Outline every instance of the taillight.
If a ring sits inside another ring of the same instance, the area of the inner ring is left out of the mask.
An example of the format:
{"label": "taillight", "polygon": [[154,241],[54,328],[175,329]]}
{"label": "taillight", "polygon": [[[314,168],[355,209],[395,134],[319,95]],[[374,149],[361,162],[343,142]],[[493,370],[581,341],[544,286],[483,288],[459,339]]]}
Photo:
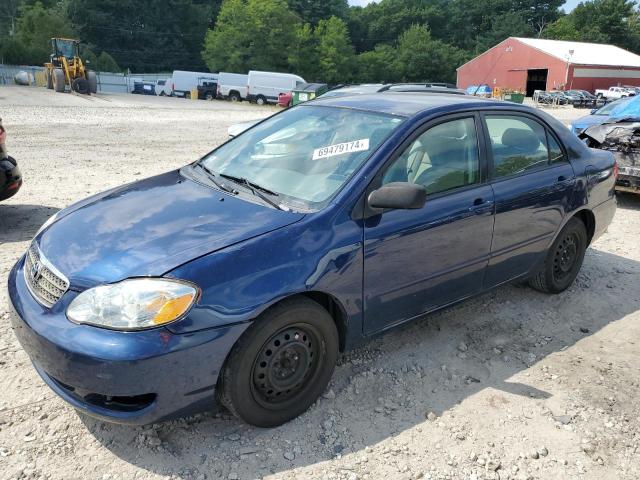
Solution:
{"label": "taillight", "polygon": [[615,161],[614,162],[613,171],[614,177],[617,181],[619,173],[619,168],[617,160]]}

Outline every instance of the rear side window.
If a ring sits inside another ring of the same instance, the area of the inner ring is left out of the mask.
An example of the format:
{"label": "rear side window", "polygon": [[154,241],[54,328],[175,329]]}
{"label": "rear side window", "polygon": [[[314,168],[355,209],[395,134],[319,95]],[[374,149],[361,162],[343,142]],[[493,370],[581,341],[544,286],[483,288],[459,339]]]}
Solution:
{"label": "rear side window", "polygon": [[522,173],[532,170],[546,167],[549,163],[550,154],[547,145],[547,134],[545,128],[537,122],[528,118],[502,115],[490,115],[485,117],[493,155],[493,167],[494,179]]}

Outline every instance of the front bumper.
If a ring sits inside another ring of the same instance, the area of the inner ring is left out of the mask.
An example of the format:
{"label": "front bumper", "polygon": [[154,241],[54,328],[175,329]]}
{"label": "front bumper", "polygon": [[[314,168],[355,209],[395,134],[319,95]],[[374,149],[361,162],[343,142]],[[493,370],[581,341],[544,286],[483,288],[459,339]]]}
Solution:
{"label": "front bumper", "polygon": [[640,194],[640,167],[636,166],[629,166],[619,165],[619,174],[615,185],[616,190],[626,192]]}
{"label": "front bumper", "polygon": [[119,332],[70,322],[65,315],[66,307],[77,294],[69,291],[52,309],[46,309],[34,300],[27,288],[23,275],[23,257],[10,272],[8,286],[12,326],[19,341],[31,359],[38,373],[53,390],[71,405],[91,416],[110,422],[130,424],[148,424],[212,409],[215,404],[215,388],[219,372],[230,349],[249,324],[242,324],[184,334],[174,334],[164,328],[135,332]]}

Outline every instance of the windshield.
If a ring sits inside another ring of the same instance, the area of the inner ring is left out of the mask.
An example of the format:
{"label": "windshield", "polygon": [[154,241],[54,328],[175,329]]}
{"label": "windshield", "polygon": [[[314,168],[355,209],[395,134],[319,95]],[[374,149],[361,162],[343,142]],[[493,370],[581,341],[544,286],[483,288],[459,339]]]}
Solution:
{"label": "windshield", "polygon": [[596,111],[594,114],[599,115],[609,115],[613,110],[621,105],[626,102],[630,100],[630,98],[626,97],[607,104]]}
{"label": "windshield", "polygon": [[402,121],[402,117],[342,108],[305,105],[292,108],[261,123],[226,143],[200,161],[210,172],[244,179],[287,200],[313,208],[333,196],[351,176]]}
{"label": "windshield", "polygon": [[75,55],[75,46],[74,41],[68,40],[62,40],[58,39],[56,42],[57,48],[59,53],[57,54],[69,58],[73,58]]}

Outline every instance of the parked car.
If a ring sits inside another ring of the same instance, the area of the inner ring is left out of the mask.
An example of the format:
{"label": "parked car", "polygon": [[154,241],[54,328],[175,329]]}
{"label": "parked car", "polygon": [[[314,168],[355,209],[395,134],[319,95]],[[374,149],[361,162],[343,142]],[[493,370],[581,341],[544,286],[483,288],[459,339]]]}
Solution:
{"label": "parked car", "polygon": [[[6,149],[2,149],[0,152],[0,201],[10,198],[16,194],[21,187],[23,182],[22,175],[15,159],[6,154]],[[6,132],[3,126],[0,123],[0,145],[4,146],[6,139]]]}
{"label": "parked car", "polygon": [[324,98],[339,97],[345,96],[358,95],[375,93],[384,91],[390,84],[360,84],[358,85],[351,85],[343,86],[338,88],[332,89],[325,93],[320,97]]}
{"label": "parked car", "polygon": [[440,94],[444,93],[449,94],[464,95],[468,94],[465,90],[450,86],[442,85],[411,83],[406,83],[402,84],[391,84],[384,87],[381,91],[403,92],[426,93],[436,93]]}
{"label": "parked car", "polygon": [[247,99],[248,85],[249,80],[247,74],[242,74],[223,72],[218,73],[218,89],[217,93],[218,97],[235,102]]}
{"label": "parked car", "polygon": [[217,74],[202,72],[180,71],[174,71],[170,80],[171,91],[171,95],[186,98],[191,98],[191,90],[195,89],[204,82],[217,82],[218,76]]}
{"label": "parked car", "polygon": [[278,100],[277,105],[286,108],[292,106],[292,102],[293,94],[292,92],[286,92],[284,93],[280,93],[278,96]]}
{"label": "parked car", "polygon": [[169,87],[167,84],[167,80],[165,79],[160,79],[156,81],[156,82],[154,90],[155,90],[155,94],[158,96],[166,96],[171,94]]}
{"label": "parked car", "polygon": [[575,108],[596,108],[598,100],[596,96],[587,91],[583,90],[577,90],[573,89],[567,91],[566,94],[571,97],[570,101]]}
{"label": "parked car", "polygon": [[248,92],[247,97],[249,101],[257,103],[259,105],[263,105],[267,103],[277,103],[280,92],[281,93],[291,92],[296,86],[306,82],[303,78],[293,74],[272,72],[250,71],[248,74]]}
{"label": "parked car", "polygon": [[635,91],[630,91],[629,89],[622,87],[611,87],[605,90],[603,89],[597,89],[594,94],[598,97],[605,98],[609,100],[622,98],[635,95]]}
{"label": "parked car", "polygon": [[198,93],[198,99],[205,100],[214,100],[217,96],[217,82],[207,79],[200,79],[197,87]]}
{"label": "parked car", "polygon": [[135,81],[133,85],[132,94],[149,95],[156,95],[155,90],[155,83],[151,82],[143,81]]}
{"label": "parked car", "polygon": [[340,351],[351,349],[379,333],[507,283],[526,281],[542,292],[559,293],[571,286],[581,267],[586,248],[605,231],[615,212],[615,162],[612,153],[590,150],[562,124],[545,113],[516,104],[456,95],[390,93],[317,99],[273,115],[186,167],[103,192],[62,210],[42,227],[8,276],[10,319],[16,334],[41,377],[62,398],[85,413],[107,421],[134,424],[149,423],[212,408],[215,398],[247,423],[263,427],[277,426],[303,413],[326,389]]}
{"label": "parked car", "polygon": [[632,97],[625,97],[612,102],[591,111],[590,115],[583,116],[575,120],[569,125],[569,129],[575,134],[578,135],[581,133],[587,128],[594,125],[599,125],[606,122],[610,117],[610,115],[613,110],[629,101]]}

